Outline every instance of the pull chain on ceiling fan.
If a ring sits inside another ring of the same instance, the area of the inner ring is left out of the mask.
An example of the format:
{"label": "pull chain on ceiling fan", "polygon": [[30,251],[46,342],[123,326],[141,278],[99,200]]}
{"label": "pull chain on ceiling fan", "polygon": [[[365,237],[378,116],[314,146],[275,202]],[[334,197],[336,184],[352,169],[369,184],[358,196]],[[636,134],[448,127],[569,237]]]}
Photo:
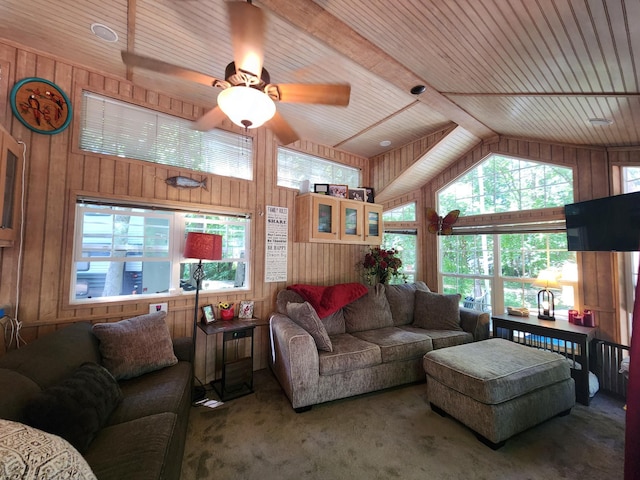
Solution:
{"label": "pull chain on ceiling fan", "polygon": [[121,52],[124,63],[129,66],[142,68],[164,74],[171,75],[206,85],[217,87],[222,89],[217,98],[218,105],[206,113],[194,123],[193,129],[204,131],[211,130],[217,126],[227,117],[235,124],[244,128],[256,128],[265,125],[272,130],[282,144],[288,144],[300,139],[296,133],[282,116],[276,110],[275,102],[318,104],[341,106],[347,106],[350,98],[350,84],[271,84],[268,72],[263,68],[264,13],[250,2],[227,2],[234,59],[226,68],[224,81],[219,79],[151,58],[124,51]]}

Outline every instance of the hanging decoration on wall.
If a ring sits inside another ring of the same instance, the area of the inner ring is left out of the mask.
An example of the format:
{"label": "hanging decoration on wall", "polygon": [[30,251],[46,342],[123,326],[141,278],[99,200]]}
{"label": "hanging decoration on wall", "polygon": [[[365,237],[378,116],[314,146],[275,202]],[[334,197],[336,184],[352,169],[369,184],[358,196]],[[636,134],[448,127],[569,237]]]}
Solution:
{"label": "hanging decoration on wall", "polygon": [[428,207],[427,208],[428,232],[439,235],[451,235],[453,231],[452,227],[458,219],[461,210],[453,210],[443,217],[438,215],[435,209]]}
{"label": "hanging decoration on wall", "polygon": [[72,117],[72,106],[65,93],[53,83],[45,79],[34,77],[30,77],[21,80],[15,84],[11,91],[10,102],[13,113],[23,125],[35,132],[50,135],[59,133],[68,127]]}

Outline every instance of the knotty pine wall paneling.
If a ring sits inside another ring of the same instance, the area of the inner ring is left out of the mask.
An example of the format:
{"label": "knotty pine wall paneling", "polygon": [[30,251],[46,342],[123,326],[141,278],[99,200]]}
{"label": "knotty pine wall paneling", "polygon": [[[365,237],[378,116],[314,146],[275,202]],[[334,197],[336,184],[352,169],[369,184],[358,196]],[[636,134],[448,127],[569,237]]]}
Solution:
{"label": "knotty pine wall paneling", "polygon": [[[295,199],[298,191],[276,186],[277,142],[272,133],[265,128],[249,131],[253,143],[255,168],[253,181],[211,175],[134,160],[91,154],[77,148],[78,122],[81,111],[82,88],[188,119],[196,119],[205,111],[204,107],[186,102],[109,75],[0,40],[0,119],[13,136],[27,144],[25,230],[20,286],[16,282],[18,263],[18,248],[0,249],[0,266],[3,275],[0,284],[0,302],[13,304],[18,287],[20,293],[19,318],[23,323],[22,336],[27,342],[70,323],[80,321],[115,321],[148,312],[148,304],[166,300],[169,305],[168,324],[173,337],[191,335],[194,296],[187,294],[140,300],[75,305],[68,302],[73,245],[74,203],[78,194],[134,201],[207,208],[221,206],[252,214],[252,227],[250,240],[251,290],[245,293],[218,295],[201,293],[200,304],[250,299],[255,301],[255,315],[266,320],[274,309],[277,291],[293,283],[328,284],[360,280],[353,267],[363,254],[363,247],[352,245],[305,244],[293,242]],[[42,135],[31,132],[12,116],[8,101],[11,87],[20,79],[32,76],[42,77],[57,83],[70,97],[74,110],[72,124],[58,135]],[[286,282],[264,283],[265,235],[265,209],[268,204],[289,208],[289,245]],[[290,147],[362,168],[363,178],[368,178],[369,171],[366,159],[324,146],[300,141]],[[207,178],[208,189],[181,190],[168,187],[164,180],[172,175],[189,175],[196,179]],[[266,352],[260,352],[256,365],[266,366]],[[225,122],[222,128],[241,133],[237,127]],[[261,350],[265,349],[265,332],[259,331]]]}

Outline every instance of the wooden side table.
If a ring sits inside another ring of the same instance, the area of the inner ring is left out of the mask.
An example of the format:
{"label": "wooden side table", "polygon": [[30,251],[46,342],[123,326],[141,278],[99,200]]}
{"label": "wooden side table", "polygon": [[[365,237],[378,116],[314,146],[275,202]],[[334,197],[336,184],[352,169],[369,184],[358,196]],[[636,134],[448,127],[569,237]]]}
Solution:
{"label": "wooden side table", "polygon": [[572,368],[571,373],[575,381],[576,391],[576,400],[585,405],[590,404],[589,388],[590,345],[598,328],[574,325],[564,320],[551,321],[538,319],[536,316],[520,317],[503,314],[504,315],[491,315],[492,322],[493,338],[505,338],[525,345],[554,351],[561,354],[579,364],[581,368]]}
{"label": "wooden side table", "polygon": [[[222,374],[220,379],[215,379],[210,383],[222,401],[228,400],[252,393],[253,391],[254,330],[258,322],[257,319],[235,319],[226,321],[221,320],[208,324],[199,323],[199,327],[207,336],[211,335],[222,334]],[[250,353],[240,356],[238,342],[250,342]],[[236,345],[235,355],[229,355],[234,341]]]}

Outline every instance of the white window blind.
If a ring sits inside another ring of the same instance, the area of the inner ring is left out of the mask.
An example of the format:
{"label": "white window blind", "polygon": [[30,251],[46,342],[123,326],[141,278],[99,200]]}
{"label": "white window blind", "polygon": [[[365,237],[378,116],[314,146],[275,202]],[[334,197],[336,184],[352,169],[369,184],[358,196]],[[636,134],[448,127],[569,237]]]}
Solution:
{"label": "white window blind", "polygon": [[83,95],[80,141],[80,148],[96,153],[136,159],[198,171],[249,180],[253,179],[253,155],[251,138],[218,129],[204,132],[192,130],[190,121],[138,106],[85,91]]}
{"label": "white window blind", "polygon": [[350,187],[356,187],[360,185],[360,169],[301,152],[279,147],[278,150],[277,182],[278,186],[289,187],[299,189],[303,180],[309,180],[311,184],[338,184],[347,185]]}

